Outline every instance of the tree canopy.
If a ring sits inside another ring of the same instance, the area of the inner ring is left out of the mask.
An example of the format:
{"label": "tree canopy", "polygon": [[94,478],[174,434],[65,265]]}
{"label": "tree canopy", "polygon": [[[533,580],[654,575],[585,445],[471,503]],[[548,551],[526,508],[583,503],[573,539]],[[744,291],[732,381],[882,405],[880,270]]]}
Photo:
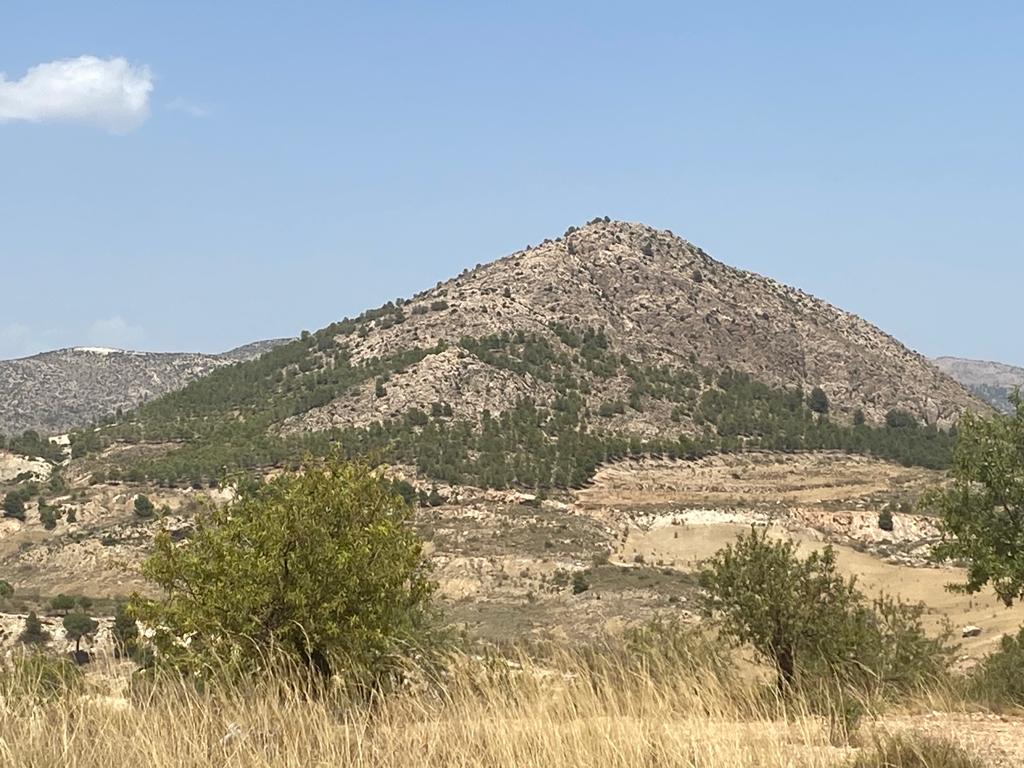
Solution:
{"label": "tree canopy", "polygon": [[[410,510],[393,485],[366,466],[333,459],[294,475],[283,475],[263,485],[244,490],[234,503],[212,510],[198,525],[191,538],[179,545],[165,532],[157,535],[154,552],[143,570],[166,594],[161,600],[133,600],[133,612],[145,623],[158,629],[155,639],[159,659],[196,668],[231,661],[245,668],[259,668],[268,652],[279,652],[325,675],[337,670],[339,663],[351,672],[376,674],[430,636],[432,582],[428,578],[420,541],[407,524]],[[188,646],[177,641],[189,636]]]}
{"label": "tree canopy", "polygon": [[976,593],[989,584],[1007,607],[1024,597],[1024,403],[1018,394],[1013,396],[1014,413],[1008,416],[966,414],[959,424],[959,438],[955,448],[949,486],[930,495],[925,503],[941,515],[942,542],[935,548],[935,557],[966,562],[968,579],[963,583],[950,586],[956,591]]}

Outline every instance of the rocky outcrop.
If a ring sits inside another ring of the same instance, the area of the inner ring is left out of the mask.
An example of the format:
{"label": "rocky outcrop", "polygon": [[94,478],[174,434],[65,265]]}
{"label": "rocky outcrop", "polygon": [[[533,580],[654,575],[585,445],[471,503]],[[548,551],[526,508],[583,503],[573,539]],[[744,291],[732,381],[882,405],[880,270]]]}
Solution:
{"label": "rocky outcrop", "polygon": [[[729,267],[674,234],[633,223],[599,220],[446,281],[402,304],[402,322],[378,318],[338,340],[357,362],[415,349],[503,332],[533,332],[559,344],[551,325],[602,327],[615,351],[652,364],[691,369],[696,363],[718,371],[727,368],[749,373],[766,384],[824,389],[836,417],[849,419],[859,408],[871,422],[880,422],[894,407],[910,412],[923,422],[949,427],[966,409],[987,410],[987,406],[921,356],[868,322],[805,293],[756,274]],[[400,381],[391,382],[388,397],[374,399],[372,391],[345,392],[333,403],[289,421],[289,430],[364,423],[414,406],[426,409],[436,397],[477,410],[486,407],[496,412],[519,393],[528,392],[542,400],[546,391],[534,381],[502,379],[471,356],[446,353],[427,358]],[[669,409],[662,413],[643,414],[644,424],[616,423],[615,428],[639,434],[653,434],[669,426]],[[456,387],[477,380],[484,391],[468,391]],[[592,405],[609,397],[605,380]]]}

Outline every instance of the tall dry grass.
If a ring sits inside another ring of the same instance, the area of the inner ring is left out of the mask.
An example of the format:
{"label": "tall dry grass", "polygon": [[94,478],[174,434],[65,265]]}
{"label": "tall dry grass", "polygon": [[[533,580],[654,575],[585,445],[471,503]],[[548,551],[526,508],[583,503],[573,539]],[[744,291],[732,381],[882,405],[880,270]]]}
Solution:
{"label": "tall dry grass", "polygon": [[810,714],[805,705],[779,702],[770,685],[753,677],[728,674],[713,654],[693,655],[683,651],[637,654],[612,646],[598,651],[560,649],[541,654],[487,657],[455,655],[441,668],[412,674],[406,682],[385,695],[356,696],[337,687],[326,691],[291,671],[204,685],[165,675],[116,692],[113,670],[93,670],[85,681],[62,682],[49,667],[27,666],[21,674],[6,673],[0,686],[0,765],[26,767],[131,768],[356,766],[370,768],[497,768],[588,768],[696,766],[703,768],[812,768],[848,764],[850,751],[835,744],[827,719]]}

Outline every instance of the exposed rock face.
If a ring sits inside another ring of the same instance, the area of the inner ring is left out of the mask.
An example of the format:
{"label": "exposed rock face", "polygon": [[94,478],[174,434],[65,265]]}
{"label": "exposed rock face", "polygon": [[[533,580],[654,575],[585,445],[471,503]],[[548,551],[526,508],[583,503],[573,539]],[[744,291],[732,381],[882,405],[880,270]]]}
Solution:
{"label": "exposed rock face", "polygon": [[956,380],[968,389],[1001,411],[1008,412],[1012,410],[1009,395],[1020,388],[1024,388],[1024,369],[995,362],[970,360],[951,357],[942,357],[933,361],[938,368]]}
{"label": "exposed rock face", "polygon": [[[847,418],[861,408],[869,421],[880,422],[893,407],[909,411],[921,421],[948,427],[965,409],[988,410],[986,406],[921,356],[866,321],[777,281],[718,263],[699,248],[665,231],[619,221],[596,221],[566,235],[470,271],[417,296],[403,306],[405,321],[392,324],[373,321],[360,333],[340,338],[357,361],[390,355],[400,351],[501,332],[531,331],[556,341],[552,323],[603,327],[614,350],[651,363],[686,368],[698,363],[718,371],[727,367],[749,373],[769,385],[823,387],[838,418]],[[545,393],[534,381],[504,379],[471,355],[445,352],[424,359],[400,381],[390,382],[387,396],[375,400],[372,389],[347,393],[332,403],[290,420],[289,430],[361,424],[415,406],[426,408],[438,398],[474,410],[486,407],[496,413],[525,391],[542,401]],[[645,424],[615,424],[637,434],[656,432],[669,425],[669,412],[644,414]],[[601,390],[592,395],[597,403],[615,394]]]}
{"label": "exposed rock face", "polygon": [[142,402],[177,389],[221,366],[255,358],[284,339],[253,343],[219,355],[192,353],[150,353],[87,347],[63,349],[14,360],[0,361],[0,434],[15,434],[31,428],[43,434],[56,434],[110,414],[118,408],[130,408]]}

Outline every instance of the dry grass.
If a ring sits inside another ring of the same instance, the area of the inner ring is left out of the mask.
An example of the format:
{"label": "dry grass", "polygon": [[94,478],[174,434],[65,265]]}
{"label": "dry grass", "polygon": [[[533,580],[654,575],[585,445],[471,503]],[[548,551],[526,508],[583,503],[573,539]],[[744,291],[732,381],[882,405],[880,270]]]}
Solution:
{"label": "dry grass", "polygon": [[287,674],[205,688],[167,677],[111,696],[110,675],[91,675],[103,679],[48,691],[36,681],[8,674],[0,685],[0,765],[30,768],[121,768],[310,766],[509,768],[590,768],[691,766],[705,768],[820,768],[850,764],[857,751],[831,744],[828,723],[800,706],[783,707],[762,682],[725,675],[715,663],[678,653],[640,663],[614,648],[602,653],[557,651],[538,660],[458,656],[430,681],[422,675],[386,696],[358,701],[344,691],[314,691]]}

